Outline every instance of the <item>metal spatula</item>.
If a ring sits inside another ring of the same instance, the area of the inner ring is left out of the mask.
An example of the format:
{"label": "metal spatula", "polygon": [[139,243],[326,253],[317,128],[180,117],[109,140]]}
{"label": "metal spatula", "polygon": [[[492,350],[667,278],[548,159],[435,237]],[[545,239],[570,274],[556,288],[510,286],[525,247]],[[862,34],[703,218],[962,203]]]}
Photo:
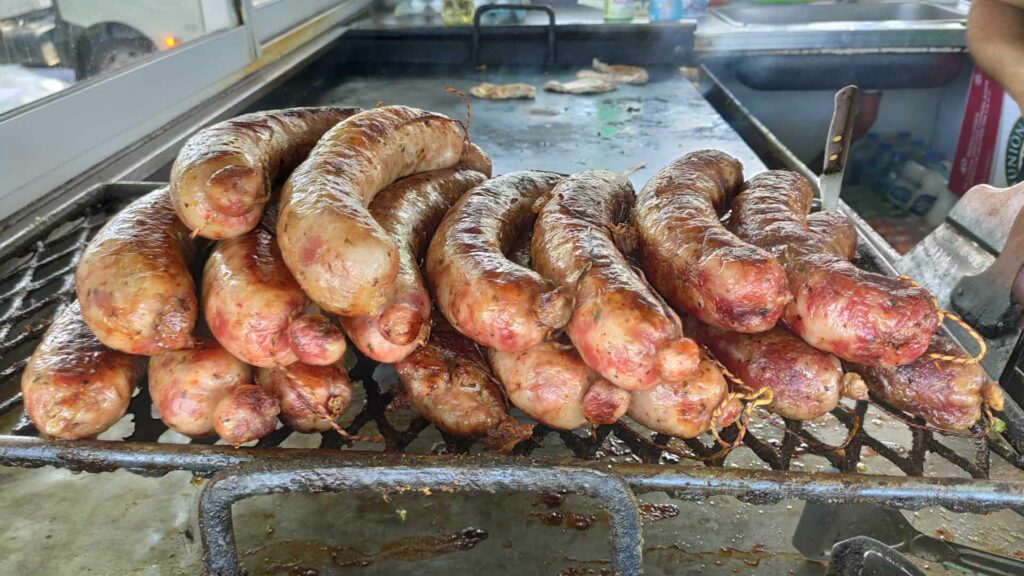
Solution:
{"label": "metal spatula", "polygon": [[949,542],[923,534],[911,525],[899,511],[868,504],[830,505],[806,503],[801,517],[793,537],[793,546],[810,560],[822,561],[835,543],[857,536],[867,536],[891,546],[896,550],[971,574],[1001,576],[1024,575],[1024,561],[1012,559],[960,544]]}

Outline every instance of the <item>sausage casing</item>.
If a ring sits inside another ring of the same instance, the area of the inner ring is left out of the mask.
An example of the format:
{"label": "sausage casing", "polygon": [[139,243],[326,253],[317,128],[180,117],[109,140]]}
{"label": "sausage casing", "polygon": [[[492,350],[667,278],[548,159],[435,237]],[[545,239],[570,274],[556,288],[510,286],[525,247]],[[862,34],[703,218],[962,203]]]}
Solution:
{"label": "sausage casing", "polygon": [[575,291],[575,306],[566,331],[585,362],[613,384],[627,390],[650,389],[662,380],[681,380],[697,368],[698,350],[694,342],[684,337],[680,320],[629,263],[614,242],[612,229],[626,221],[634,199],[633,188],[623,176],[609,171],[595,170],[578,173],[558,185],[545,200],[534,229],[531,251],[532,264],[539,273],[568,291]]}
{"label": "sausage casing", "polygon": [[268,209],[261,226],[241,236],[217,242],[205,265],[203,275],[202,303],[206,320],[218,341],[232,354],[249,364],[260,367],[286,366],[301,360],[306,363],[325,365],[337,362],[345,351],[345,342],[340,330],[322,316],[309,313],[310,302],[283,261],[274,234],[274,209]]}
{"label": "sausage casing", "polygon": [[76,269],[76,291],[84,319],[97,338],[107,346],[131,354],[152,355],[162,351],[186,348],[192,345],[192,334],[198,311],[196,288],[190,269],[196,251],[188,231],[174,213],[167,188],[161,188],[136,200],[112,218],[88,244]]}
{"label": "sausage casing", "polygon": [[557,286],[529,268],[514,263],[507,258],[517,240],[533,226],[536,216],[532,209],[535,200],[553,188],[563,177],[557,174],[535,171],[522,171],[507,174],[485,182],[462,196],[448,212],[432,239],[425,262],[428,283],[438,308],[458,331],[484,346],[506,352],[520,351],[539,344],[568,321],[572,305],[565,289]]}
{"label": "sausage casing", "polygon": [[84,323],[78,302],[69,305],[61,311],[47,330],[22,373],[21,386],[25,410],[38,431],[45,436],[68,439],[86,438],[99,434],[117,422],[127,410],[132,394],[145,372],[145,359],[108,348],[101,343]]}
{"label": "sausage casing", "polygon": [[284,260],[310,298],[325,310],[344,316],[379,316],[393,291],[399,265],[398,250],[393,240],[371,215],[367,208],[377,193],[397,179],[416,173],[453,167],[461,158],[465,142],[465,132],[459,123],[445,116],[402,106],[386,106],[356,114],[328,131],[305,160],[292,173],[282,190],[278,228],[278,239]]}
{"label": "sausage casing", "polygon": [[[635,421],[654,431],[680,438],[693,438],[709,430],[713,426],[726,426],[732,423],[742,410],[742,404],[737,400],[727,401],[729,391],[722,373],[712,359],[702,356],[696,371],[683,381],[662,382],[650,390],[633,391],[627,414]],[[717,423],[714,417],[715,411],[721,404],[722,408]]]}
{"label": "sausage casing", "polygon": [[370,213],[396,244],[399,256],[399,270],[394,291],[382,314],[373,316],[343,318],[342,323],[353,344],[369,357],[380,362],[393,363],[405,357],[429,338],[431,311],[430,297],[420,271],[419,263],[433,234],[452,205],[467,191],[485,180],[485,175],[471,170],[444,169],[406,177],[385,188],[370,204]]}
{"label": "sausage casing", "polygon": [[235,387],[252,384],[252,372],[249,366],[233,356],[213,338],[199,338],[192,349],[165,352],[152,356],[149,361],[149,391],[157,412],[168,427],[180,433],[195,437],[201,437],[214,433],[214,414],[217,406]]}
{"label": "sausage casing", "polygon": [[228,393],[217,405],[214,412],[214,429],[220,438],[235,446],[262,438],[274,431],[277,425],[277,417],[281,409],[277,399],[258,385],[247,384],[231,388]]}
{"label": "sausage casing", "polygon": [[341,417],[350,404],[352,397],[352,388],[348,374],[337,365],[317,366],[298,363],[282,368],[261,368],[258,372],[258,382],[279,400],[281,408],[281,418],[284,423],[299,432],[324,432],[333,429],[332,423]]}
{"label": "sausage casing", "polygon": [[257,112],[224,121],[201,130],[187,140],[174,162],[171,173],[171,195],[176,212],[187,227],[202,236],[212,239],[233,238],[252,230],[257,224],[270,197],[272,184],[299,164],[328,129],[359,111],[359,109],[326,106]]}
{"label": "sausage casing", "polygon": [[487,445],[495,449],[507,449],[531,434],[532,426],[520,423],[508,415],[506,402],[492,373],[476,345],[458,333],[442,318],[435,316],[430,340],[394,366],[408,398],[420,413],[442,431],[457,437],[483,437]]}
{"label": "sausage casing", "polygon": [[893,278],[860,270],[844,258],[833,253],[806,224],[813,196],[809,183],[801,175],[783,171],[770,171],[752,178],[733,202],[729,227],[742,238],[769,251],[786,269],[789,286],[794,298],[787,306],[784,317],[787,326],[815,348],[833,353],[844,360],[871,365],[891,366],[910,362],[923,354],[939,324],[939,314],[930,293],[905,279]]}
{"label": "sausage casing", "polygon": [[706,150],[691,153],[673,162],[656,174],[638,193],[632,219],[637,232],[639,260],[648,279],[670,303],[707,324],[734,331],[749,333],[764,331],[775,325],[790,298],[785,272],[770,254],[741,240],[726,229],[719,219],[743,183],[742,166],[739,161],[723,152]]}

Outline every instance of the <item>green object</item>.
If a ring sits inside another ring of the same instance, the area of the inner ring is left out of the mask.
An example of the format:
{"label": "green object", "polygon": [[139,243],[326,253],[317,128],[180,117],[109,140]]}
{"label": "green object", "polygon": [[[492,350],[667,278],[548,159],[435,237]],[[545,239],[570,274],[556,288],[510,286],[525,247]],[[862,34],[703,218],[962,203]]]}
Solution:
{"label": "green object", "polygon": [[752,3],[757,4],[808,4],[816,0],[752,0]]}
{"label": "green object", "polygon": [[992,430],[997,433],[1002,433],[1006,431],[1006,425],[1004,421],[997,417],[993,417],[992,426]]}
{"label": "green object", "polygon": [[628,22],[633,20],[635,16],[636,8],[638,4],[638,0],[605,0],[604,7],[604,17],[605,21],[618,22]]}
{"label": "green object", "polygon": [[472,25],[475,7],[473,0],[442,0],[442,5],[441,14],[443,23],[447,26],[463,26]]}

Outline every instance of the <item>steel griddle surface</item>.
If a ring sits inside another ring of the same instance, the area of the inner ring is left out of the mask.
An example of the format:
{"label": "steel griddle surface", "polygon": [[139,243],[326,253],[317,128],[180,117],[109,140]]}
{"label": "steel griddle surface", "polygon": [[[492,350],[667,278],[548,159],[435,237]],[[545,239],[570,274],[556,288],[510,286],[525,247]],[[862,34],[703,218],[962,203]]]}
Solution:
{"label": "steel griddle surface", "polygon": [[[817,422],[802,425],[760,412],[741,446],[723,458],[708,459],[720,451],[709,436],[683,442],[653,434],[632,423],[603,426],[593,431],[555,432],[539,425],[533,436],[516,447],[513,454],[633,464],[709,465],[736,468],[804,471],[837,469],[849,473],[1021,480],[1020,460],[1001,443],[936,435],[878,407],[850,403]],[[626,87],[600,96],[571,96],[539,92],[536,101],[493,102],[473,100],[472,138],[493,156],[496,173],[531,167],[566,172],[595,167],[623,170],[643,161],[647,165],[632,175],[633,184],[640,186],[658,169],[680,155],[699,148],[720,148],[740,158],[750,175],[765,167],[687,81],[667,74],[644,87]],[[140,472],[160,474],[174,468],[210,473],[226,466],[252,460],[289,458],[279,447],[342,450],[428,454],[479,452],[474,442],[444,437],[418,415],[391,405],[394,371],[361,357],[351,367],[357,397],[342,423],[351,435],[381,436],[382,442],[347,441],[334,434],[295,434],[284,427],[260,441],[254,450],[207,446],[210,441],[193,441],[169,431],[153,415],[145,386],[133,400],[127,417],[95,442],[39,442],[16,446],[15,439],[0,437],[0,462],[15,465],[50,464],[93,471],[123,467]],[[20,371],[60,302],[73,297],[73,270],[84,244],[103,222],[146,187],[115,185],[99,190],[79,206],[39,227],[36,238],[4,255],[0,275],[0,434],[36,435],[22,413],[17,393]],[[470,73],[460,76],[348,77],[331,86],[317,85],[315,96],[301,74],[259,107],[339,103],[369,106],[382,102],[414,105],[463,117],[463,102],[443,90],[448,84],[464,91],[479,81],[542,83],[548,78],[542,75]],[[736,427],[723,431],[726,441],[736,437]],[[1008,459],[990,458],[990,446]],[[934,500],[922,496],[920,506]]]}

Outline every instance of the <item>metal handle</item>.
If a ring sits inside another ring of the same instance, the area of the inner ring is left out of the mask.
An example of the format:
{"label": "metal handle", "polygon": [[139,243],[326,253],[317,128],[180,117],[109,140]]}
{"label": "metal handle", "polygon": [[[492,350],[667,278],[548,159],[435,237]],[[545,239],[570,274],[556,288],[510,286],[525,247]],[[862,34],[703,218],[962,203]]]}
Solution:
{"label": "metal handle", "polygon": [[484,13],[495,10],[511,10],[542,11],[548,15],[547,36],[547,51],[545,67],[549,67],[554,64],[556,55],[555,38],[556,27],[554,11],[549,6],[543,5],[497,4],[487,4],[477,8],[474,14],[472,28],[472,56],[474,66],[480,66],[480,23],[481,17]]}
{"label": "metal handle", "polygon": [[304,492],[314,493],[377,490],[382,486],[400,487],[404,490],[434,489],[489,492],[518,490],[543,491],[565,490],[587,494],[596,498],[609,513],[611,532],[611,567],[613,572],[627,576],[642,575],[641,522],[637,499],[622,477],[597,471],[552,466],[544,467],[513,465],[467,466],[456,471],[444,466],[378,466],[329,464],[317,459],[297,459],[283,463],[242,465],[225,469],[214,476],[201,493],[199,507],[199,524],[206,574],[213,576],[240,576],[242,572],[233,530],[232,505],[242,499],[271,493]]}
{"label": "metal handle", "polygon": [[924,573],[915,566],[905,557],[893,548],[881,542],[865,536],[858,536],[836,543],[833,547],[825,576],[924,576]]}
{"label": "metal handle", "polygon": [[896,549],[917,556],[939,562],[948,567],[955,567],[964,573],[990,576],[1010,576],[1024,574],[1024,561],[1019,560],[990,553],[983,550],[921,534],[911,539]]}

